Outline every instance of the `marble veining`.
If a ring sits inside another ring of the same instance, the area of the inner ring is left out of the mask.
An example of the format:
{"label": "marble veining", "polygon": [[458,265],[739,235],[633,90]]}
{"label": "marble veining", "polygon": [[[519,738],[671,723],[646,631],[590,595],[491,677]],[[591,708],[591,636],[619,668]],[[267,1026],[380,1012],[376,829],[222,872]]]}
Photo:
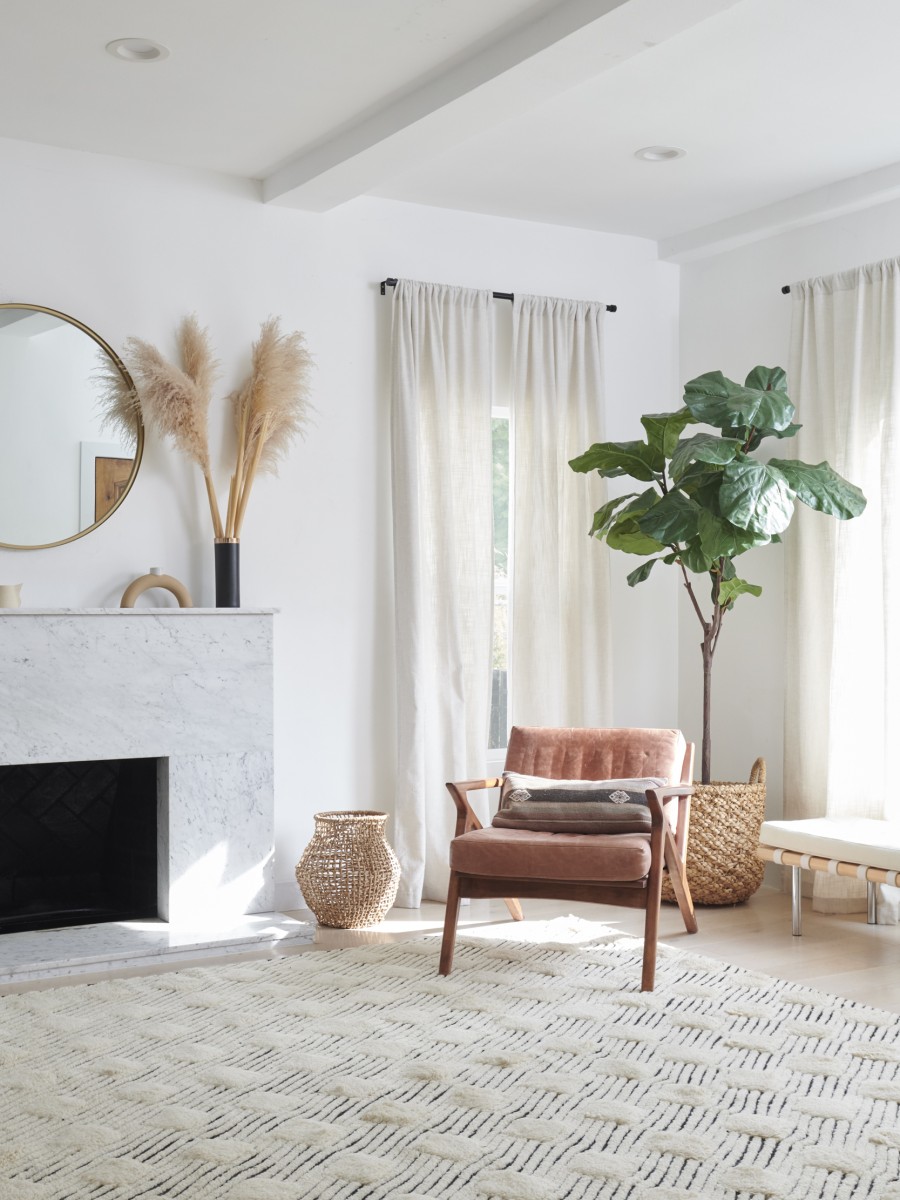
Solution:
{"label": "marble veining", "polygon": [[115,610],[105,619],[94,614],[64,613],[32,614],[31,619],[0,620],[0,762],[32,762],[163,756],[180,753],[223,753],[272,746],[272,614],[247,614],[240,620],[214,612],[166,610],[134,620],[120,618]]}
{"label": "marble veining", "polygon": [[189,609],[73,610],[7,610],[0,618],[0,765],[144,757],[160,759],[159,842],[159,912],[175,925],[236,919],[244,914],[271,911],[274,906],[273,687],[273,610],[207,610]]}

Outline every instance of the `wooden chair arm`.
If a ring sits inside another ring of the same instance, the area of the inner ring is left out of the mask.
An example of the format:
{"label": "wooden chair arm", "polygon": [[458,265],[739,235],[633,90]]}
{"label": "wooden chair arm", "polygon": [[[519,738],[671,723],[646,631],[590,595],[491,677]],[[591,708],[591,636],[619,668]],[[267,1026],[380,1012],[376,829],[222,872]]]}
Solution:
{"label": "wooden chair arm", "polygon": [[[671,821],[667,819],[668,833],[673,839],[682,863],[685,859],[690,815],[690,798],[695,790],[691,784],[680,784],[647,790],[648,805],[651,812],[651,826],[662,823],[666,807],[673,801],[677,801],[678,807],[677,817],[673,830]],[[658,806],[659,816],[655,815]]]}
{"label": "wooden chair arm", "polygon": [[457,809],[455,836],[459,836],[472,829],[481,829],[482,825],[466,798],[467,793],[471,791],[495,788],[501,786],[502,780],[497,778],[479,780],[452,782],[447,782],[446,786]]}
{"label": "wooden chair arm", "polygon": [[691,784],[680,784],[653,789],[658,796],[664,801],[671,798],[680,797],[688,797],[692,795],[695,787]]}

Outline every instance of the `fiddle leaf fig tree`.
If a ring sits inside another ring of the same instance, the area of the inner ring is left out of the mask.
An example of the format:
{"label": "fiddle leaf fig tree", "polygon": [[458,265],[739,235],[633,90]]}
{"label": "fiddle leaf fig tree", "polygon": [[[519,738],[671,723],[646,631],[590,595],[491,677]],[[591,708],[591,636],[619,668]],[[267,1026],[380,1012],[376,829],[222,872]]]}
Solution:
{"label": "fiddle leaf fig tree", "polygon": [[[595,513],[590,534],[613,548],[645,559],[626,576],[631,587],[646,580],[658,562],[679,568],[691,604],[702,627],[703,709],[701,768],[703,782],[710,782],[712,664],[725,616],[741,595],[759,596],[762,588],[739,577],[734,561],[750,549],[779,541],[792,520],[796,501],[843,521],[859,515],[867,505],[863,493],[824,462],[814,465],[794,459],[752,457],[764,440],[793,438],[798,431],[783,369],[757,366],[741,385],[717,371],[699,376],[685,385],[684,406],[675,412],[643,415],[644,440],[598,443],[568,464],[578,473],[596,472],[607,479],[626,476],[645,486],[610,500]],[[704,575],[710,584],[711,611],[705,615],[696,588]],[[696,424],[708,429],[686,435],[688,428]]]}

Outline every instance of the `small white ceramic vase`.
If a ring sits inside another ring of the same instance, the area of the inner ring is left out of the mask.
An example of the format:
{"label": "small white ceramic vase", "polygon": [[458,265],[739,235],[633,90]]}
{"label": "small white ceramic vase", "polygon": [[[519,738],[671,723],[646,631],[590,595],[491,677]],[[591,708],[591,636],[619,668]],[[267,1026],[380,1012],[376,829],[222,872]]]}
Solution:
{"label": "small white ceramic vase", "polygon": [[0,609],[8,609],[21,607],[21,592],[22,584],[8,584],[4,585],[0,584]]}

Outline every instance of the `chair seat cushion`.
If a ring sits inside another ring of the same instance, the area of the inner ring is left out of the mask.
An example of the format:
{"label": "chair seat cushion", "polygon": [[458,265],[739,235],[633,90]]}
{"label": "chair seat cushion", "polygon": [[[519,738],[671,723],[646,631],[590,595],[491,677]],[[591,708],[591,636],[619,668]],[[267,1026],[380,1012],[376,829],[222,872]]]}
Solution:
{"label": "chair seat cushion", "polygon": [[643,879],[650,871],[650,835],[641,833],[599,834],[555,833],[492,827],[467,832],[453,839],[450,846],[450,866],[463,874],[502,878],[535,879],[600,882],[632,882]]}

